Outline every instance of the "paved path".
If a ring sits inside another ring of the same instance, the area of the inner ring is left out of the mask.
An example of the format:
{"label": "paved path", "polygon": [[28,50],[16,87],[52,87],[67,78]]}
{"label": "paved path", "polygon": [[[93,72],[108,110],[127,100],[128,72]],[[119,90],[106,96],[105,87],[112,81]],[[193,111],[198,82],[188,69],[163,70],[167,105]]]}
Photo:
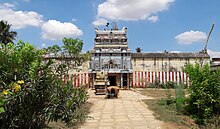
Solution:
{"label": "paved path", "polygon": [[93,103],[93,106],[92,106],[90,115],[92,118],[87,119],[85,124],[81,126],[81,128],[79,129],[161,129],[161,126],[162,122],[154,119],[153,112],[149,110],[145,104],[141,101],[139,100],[143,99],[147,99],[147,97],[140,94],[139,93],[128,90],[121,90],[118,99],[106,99],[105,100],[104,95],[94,95],[94,91],[90,91],[90,99],[89,101]]}

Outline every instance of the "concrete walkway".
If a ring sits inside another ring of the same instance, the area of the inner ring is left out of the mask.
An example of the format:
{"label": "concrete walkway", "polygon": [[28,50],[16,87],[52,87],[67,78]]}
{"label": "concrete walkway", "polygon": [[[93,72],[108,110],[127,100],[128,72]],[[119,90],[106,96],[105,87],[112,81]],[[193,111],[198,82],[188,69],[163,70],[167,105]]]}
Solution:
{"label": "concrete walkway", "polygon": [[95,95],[93,90],[89,92],[90,96],[90,100],[89,101],[93,103],[91,110],[90,116],[93,117],[87,119],[85,124],[80,127],[80,129],[161,129],[161,125],[163,122],[156,120],[152,114],[154,113],[148,109],[146,104],[145,104],[140,100],[143,99],[147,99],[147,97],[140,94],[139,93],[128,90],[121,90],[119,96],[119,98],[115,99],[105,99],[105,95]]}

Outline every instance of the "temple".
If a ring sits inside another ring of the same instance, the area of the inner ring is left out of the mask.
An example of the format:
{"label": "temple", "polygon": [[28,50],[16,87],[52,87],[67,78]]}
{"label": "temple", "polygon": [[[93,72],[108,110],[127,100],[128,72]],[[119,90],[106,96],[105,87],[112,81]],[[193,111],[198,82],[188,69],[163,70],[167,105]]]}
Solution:
{"label": "temple", "polygon": [[[107,30],[109,29],[100,30],[96,27],[95,32],[94,47],[92,51],[91,49],[91,53],[90,72],[89,70],[90,75],[90,79],[94,81],[90,81],[93,82],[95,81],[97,71],[101,71],[105,72],[108,74],[108,78],[111,86],[117,86],[124,89],[129,88],[131,85],[132,79],[132,68],[131,55],[131,51],[128,47],[127,30],[125,26],[120,31],[115,23],[112,28],[112,29]],[[92,88],[94,85],[92,82]]]}
{"label": "temple", "polygon": [[[143,87],[147,87],[157,81],[162,84],[166,84],[168,82],[173,82],[179,84],[183,84],[188,85],[190,82],[187,74],[183,70],[186,64],[191,64],[200,63],[201,65],[206,64],[210,64],[211,62],[210,56],[205,52],[170,52],[166,51],[149,53],[150,52],[131,52],[128,46],[127,28],[118,29],[117,25],[114,23],[111,29],[107,26],[106,29],[100,30],[102,29],[95,28],[94,48],[91,51],[91,60],[85,62],[80,66],[76,69],[70,69],[69,74],[63,79],[73,80],[73,85],[77,87],[82,86],[86,86],[90,88],[94,88],[94,83],[97,77],[96,78],[97,73],[104,72],[107,77],[110,86],[117,86],[122,89],[139,88]],[[73,58],[51,55],[45,55],[43,60],[54,59],[59,64],[63,61],[70,61],[75,59]],[[219,58],[217,58],[212,61],[217,63],[212,63],[213,70],[219,67]]]}

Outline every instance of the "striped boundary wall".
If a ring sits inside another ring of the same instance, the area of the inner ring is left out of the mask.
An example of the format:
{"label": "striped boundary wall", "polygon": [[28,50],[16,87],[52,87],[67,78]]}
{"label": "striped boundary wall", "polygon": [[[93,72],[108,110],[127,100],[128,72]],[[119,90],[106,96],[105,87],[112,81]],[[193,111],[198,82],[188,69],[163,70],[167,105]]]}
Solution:
{"label": "striped boundary wall", "polygon": [[89,87],[90,81],[89,77],[89,73],[79,73],[75,74],[69,74],[62,77],[63,81],[66,83],[68,79],[69,81],[72,80],[73,82],[74,87],[86,86]]}
{"label": "striped boundary wall", "polygon": [[139,88],[144,87],[148,87],[146,86],[150,83],[154,83],[156,79],[159,80],[160,83],[164,84],[168,82],[169,81],[176,82],[174,83],[180,84],[182,83],[187,85],[188,87],[189,83],[189,78],[186,73],[182,72],[173,72],[175,71],[171,72],[161,71],[157,72],[151,71],[134,71],[133,74],[133,87],[137,87]]}
{"label": "striped boundary wall", "polygon": [[[132,87],[141,88],[148,87],[146,86],[150,83],[154,83],[156,79],[159,80],[160,83],[164,84],[170,81],[175,82],[178,84],[183,83],[189,86],[189,78],[186,73],[182,72],[169,72],[161,71],[157,72],[151,71],[134,71],[133,74]],[[65,82],[66,84],[67,80],[72,80],[73,82],[74,87],[78,87],[83,86],[90,87],[90,80],[89,73],[75,73],[77,74],[72,74],[66,75],[62,77],[64,82]]]}

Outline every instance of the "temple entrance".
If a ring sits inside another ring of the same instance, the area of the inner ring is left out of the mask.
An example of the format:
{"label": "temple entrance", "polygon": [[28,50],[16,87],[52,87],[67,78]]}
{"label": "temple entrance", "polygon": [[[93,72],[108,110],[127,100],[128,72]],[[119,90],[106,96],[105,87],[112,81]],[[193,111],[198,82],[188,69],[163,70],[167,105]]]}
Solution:
{"label": "temple entrance", "polygon": [[110,82],[110,86],[116,86],[116,76],[108,76],[109,82]]}

